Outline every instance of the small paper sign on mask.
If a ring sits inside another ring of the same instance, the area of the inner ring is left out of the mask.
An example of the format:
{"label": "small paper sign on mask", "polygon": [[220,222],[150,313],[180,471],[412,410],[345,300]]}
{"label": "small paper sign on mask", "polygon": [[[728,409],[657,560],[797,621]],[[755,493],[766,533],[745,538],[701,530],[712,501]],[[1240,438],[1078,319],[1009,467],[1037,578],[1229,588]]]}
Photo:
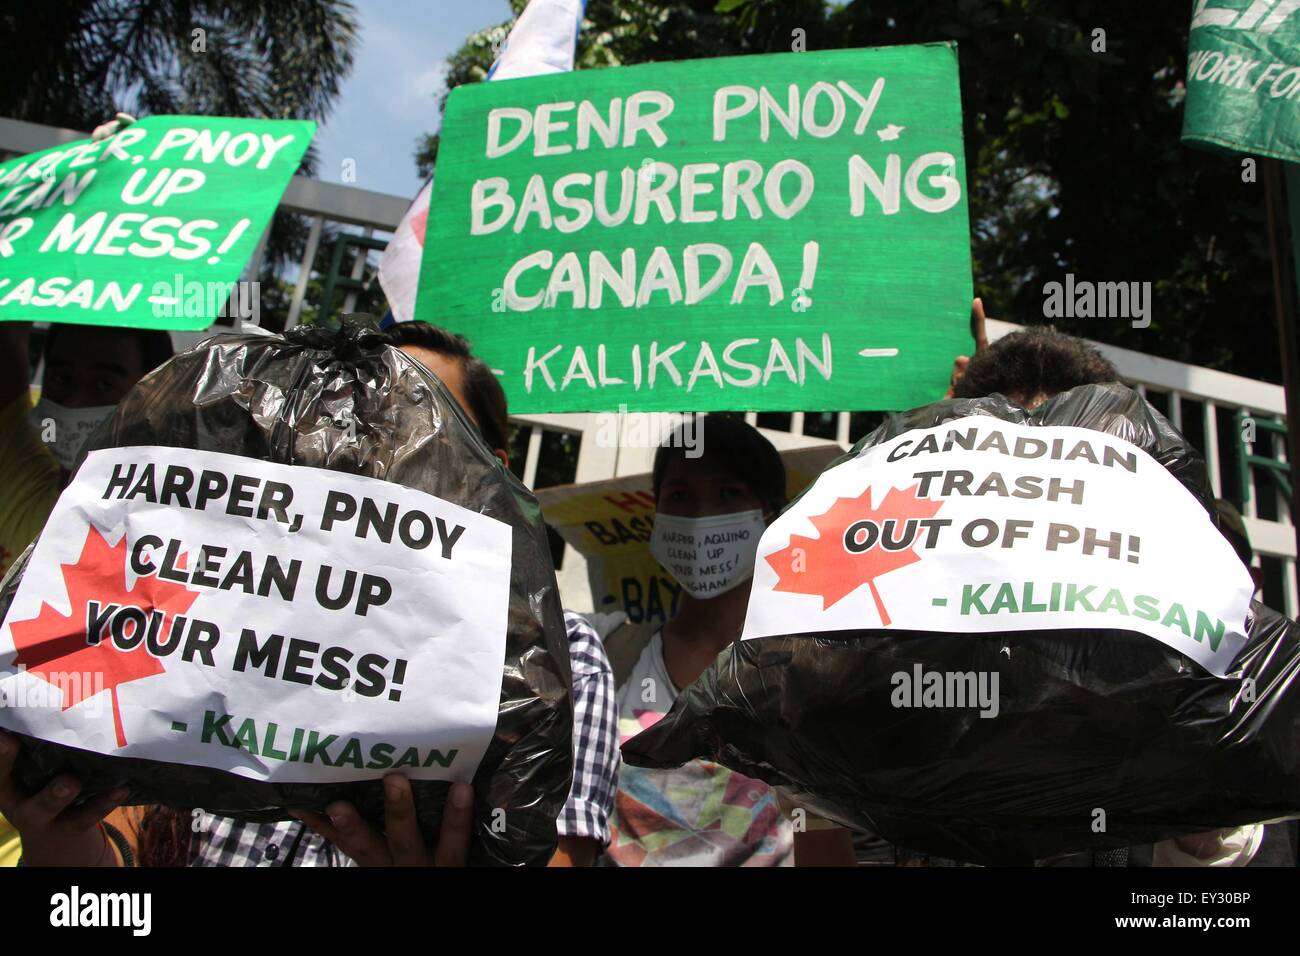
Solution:
{"label": "small paper sign on mask", "polygon": [[715,516],[696,518],[657,514],[651,541],[651,553],[688,593],[697,598],[710,598],[729,591],[752,574],[757,546],[765,527],[762,512],[753,510]]}

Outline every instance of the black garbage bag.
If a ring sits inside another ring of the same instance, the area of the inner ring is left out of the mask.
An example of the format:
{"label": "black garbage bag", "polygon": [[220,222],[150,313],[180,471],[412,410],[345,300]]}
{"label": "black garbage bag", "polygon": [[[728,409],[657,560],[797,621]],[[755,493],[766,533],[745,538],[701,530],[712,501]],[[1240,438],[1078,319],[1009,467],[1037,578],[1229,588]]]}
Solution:
{"label": "black garbage bag", "polygon": [[[290,819],[286,811],[350,800],[375,827],[383,828],[382,775],[395,770],[411,777],[422,830],[434,844],[452,772],[430,780],[445,767],[474,766],[475,824],[471,864],[545,864],[556,845],[555,822],[571,789],[572,711],[566,632],[544,525],[535,498],[494,456],[443,384],[360,321],[350,321],[341,332],[299,327],[284,335],[243,334],[212,337],[144,378],[85,445],[74,477],[41,537],[7,577],[0,595],[0,688],[12,695],[29,692],[58,668],[92,667],[110,686],[63,695],[60,732],[34,735],[22,708],[0,709],[0,724],[19,733],[25,743],[15,773],[31,791],[62,770],[83,780],[82,799],[125,785],[129,804],[158,804],[257,821]],[[128,544],[136,588],[116,597],[105,572],[83,584],[40,586],[40,573],[58,574],[57,543],[62,517],[79,493],[83,560],[115,560],[115,588],[121,589]],[[112,715],[75,721],[94,701],[111,703]],[[73,616],[39,623],[71,597]],[[190,700],[161,679],[184,673]],[[20,588],[28,576],[48,593],[24,598]],[[185,528],[227,528],[216,542]],[[96,599],[80,614],[76,589]],[[150,735],[149,756],[134,756],[144,735]],[[309,532],[322,546],[294,545]],[[174,554],[163,541],[174,532],[180,541]],[[261,696],[232,700],[232,689]],[[111,647],[112,657],[82,657]]]}
{"label": "black garbage bag", "polygon": [[979,864],[1025,863],[1072,851],[1140,845],[1176,835],[1300,815],[1300,643],[1293,623],[1251,599],[1249,575],[1214,525],[1203,460],[1157,411],[1125,386],[1074,388],[1030,412],[1000,396],[944,401],[891,417],[822,475],[768,530],[762,541],[744,634],[679,697],[665,719],[623,744],[624,760],[639,767],[671,767],[702,757],[784,788],[808,811],[913,849]]}

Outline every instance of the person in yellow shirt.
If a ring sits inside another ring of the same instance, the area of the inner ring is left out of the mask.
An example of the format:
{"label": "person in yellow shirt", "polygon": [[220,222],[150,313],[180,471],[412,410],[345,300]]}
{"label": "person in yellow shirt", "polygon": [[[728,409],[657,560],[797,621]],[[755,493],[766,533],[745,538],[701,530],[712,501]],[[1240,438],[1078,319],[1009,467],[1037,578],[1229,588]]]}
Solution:
{"label": "person in yellow shirt", "polygon": [[[44,369],[40,400],[32,407],[29,352],[30,323],[0,322],[0,578],[41,531],[69,475],[84,441],[143,376],[172,356],[171,338],[166,332],[94,326],[52,325],[43,345]],[[14,866],[21,852],[17,831],[0,815],[0,866]]]}
{"label": "person in yellow shirt", "polygon": [[40,440],[40,432],[31,428],[29,420],[33,411],[28,383],[30,376],[27,355],[28,323],[0,323],[0,488],[5,489],[0,499],[0,577],[4,574],[42,527],[61,489],[61,477],[59,465],[48,445]]}

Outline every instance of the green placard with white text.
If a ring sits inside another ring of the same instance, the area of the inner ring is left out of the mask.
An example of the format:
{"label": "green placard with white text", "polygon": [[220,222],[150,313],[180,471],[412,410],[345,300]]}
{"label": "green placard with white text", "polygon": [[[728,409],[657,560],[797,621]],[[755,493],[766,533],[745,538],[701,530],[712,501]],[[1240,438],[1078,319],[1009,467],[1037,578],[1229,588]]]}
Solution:
{"label": "green placard with white text", "polygon": [[102,141],[82,140],[0,163],[0,320],[27,320],[199,331],[211,325],[251,256],[316,130],[312,121],[156,115],[139,120]]}
{"label": "green placard with white text", "polygon": [[970,352],[971,267],[956,46],[926,45],[699,60],[575,72],[457,87],[447,99],[415,315],[463,334],[501,377],[514,412],[631,410],[864,410],[909,408],[942,396],[955,355]]}
{"label": "green placard with white text", "polygon": [[1300,0],[1194,0],[1190,32],[1182,141],[1192,145],[1255,154],[1300,163]]}

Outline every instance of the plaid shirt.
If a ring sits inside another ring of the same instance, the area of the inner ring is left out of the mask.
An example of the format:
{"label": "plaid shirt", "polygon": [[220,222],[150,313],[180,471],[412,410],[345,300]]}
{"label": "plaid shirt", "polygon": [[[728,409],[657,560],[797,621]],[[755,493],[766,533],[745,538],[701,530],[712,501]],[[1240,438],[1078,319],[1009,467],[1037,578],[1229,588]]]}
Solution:
{"label": "plaid shirt", "polygon": [[[556,823],[560,836],[591,838],[606,846],[610,838],[608,825],[617,786],[618,758],[617,714],[613,673],[599,636],[582,615],[566,610],[564,616],[568,638],[572,675],[574,752],[573,782],[569,797]],[[191,850],[193,866],[349,866],[355,863],[319,835],[297,820],[258,824],[209,814],[203,816]]]}
{"label": "plaid shirt", "polygon": [[572,673],[574,754],[573,781],[569,797],[557,821],[558,835],[595,839],[604,847],[610,840],[608,821],[614,807],[619,764],[618,717],[613,672],[601,639],[585,618],[566,609],[565,616]]}

